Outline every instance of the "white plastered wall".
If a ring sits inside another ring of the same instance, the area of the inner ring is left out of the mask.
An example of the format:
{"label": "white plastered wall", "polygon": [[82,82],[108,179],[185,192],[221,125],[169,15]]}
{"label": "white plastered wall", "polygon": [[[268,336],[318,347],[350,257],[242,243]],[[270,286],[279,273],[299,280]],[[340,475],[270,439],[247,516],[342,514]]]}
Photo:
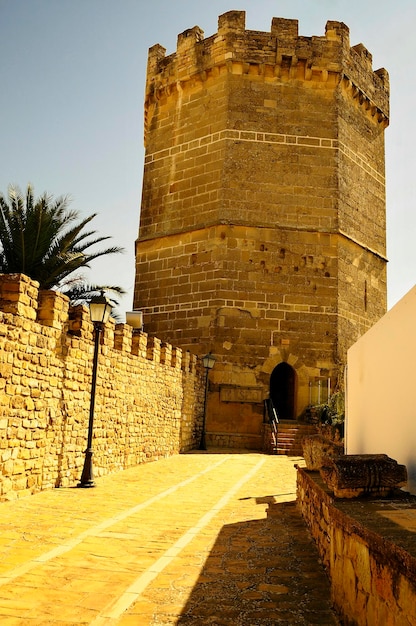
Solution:
{"label": "white plastered wall", "polygon": [[416,494],[416,298],[416,285],[364,335],[348,350],[346,381],[346,408],[345,445],[347,454],[365,454],[384,453],[407,467],[409,477],[408,490]]}

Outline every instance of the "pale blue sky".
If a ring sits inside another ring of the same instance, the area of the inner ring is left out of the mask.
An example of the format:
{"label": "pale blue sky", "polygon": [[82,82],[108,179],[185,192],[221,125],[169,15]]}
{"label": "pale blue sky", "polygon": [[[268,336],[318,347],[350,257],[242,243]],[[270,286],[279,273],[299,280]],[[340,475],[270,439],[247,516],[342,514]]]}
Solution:
{"label": "pale blue sky", "polygon": [[122,301],[121,312],[131,309],[134,278],[134,242],[138,232],[143,160],[143,97],[148,48],[156,43],[163,45],[169,54],[175,51],[177,34],[198,24],[208,37],[216,32],[218,15],[233,9],[246,10],[246,29],[269,31],[273,16],[298,19],[300,35],[324,35],[326,20],[339,20],[349,25],[351,46],[362,42],[373,55],[373,69],[385,67],[390,74],[391,94],[390,126],[386,132],[386,153],[388,240],[388,298],[390,307],[416,283],[416,260],[415,159],[413,147],[416,137],[414,123],[414,60],[416,56],[416,0],[213,0],[205,2],[193,0],[0,0],[0,190],[5,193],[10,182],[25,187],[30,180],[38,196],[45,190],[56,195],[69,194],[73,197],[72,207],[83,214],[100,213],[92,225],[103,235],[113,235],[113,243],[127,248],[124,255],[96,261],[90,274],[92,281],[122,284],[130,294]]}

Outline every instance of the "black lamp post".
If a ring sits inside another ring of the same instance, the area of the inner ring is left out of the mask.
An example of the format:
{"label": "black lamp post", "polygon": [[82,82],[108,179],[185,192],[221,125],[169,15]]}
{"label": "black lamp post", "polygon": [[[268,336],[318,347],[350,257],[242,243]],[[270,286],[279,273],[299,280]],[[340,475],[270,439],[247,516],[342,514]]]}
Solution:
{"label": "black lamp post", "polygon": [[112,308],[111,304],[102,291],[100,296],[95,296],[91,299],[89,307],[91,320],[94,325],[94,349],[91,392],[87,448],[85,451],[85,456],[84,465],[80,481],[77,486],[84,488],[94,487],[92,460],[93,453],[92,445],[95,399],[98,360],[99,339],[105,324],[108,321]]}
{"label": "black lamp post", "polygon": [[215,361],[215,357],[210,353],[203,357],[202,361],[206,371],[205,384],[205,388],[204,407],[203,416],[202,433],[199,448],[201,450],[207,450],[205,432],[206,415],[206,411],[208,388],[208,379],[209,371],[214,367]]}

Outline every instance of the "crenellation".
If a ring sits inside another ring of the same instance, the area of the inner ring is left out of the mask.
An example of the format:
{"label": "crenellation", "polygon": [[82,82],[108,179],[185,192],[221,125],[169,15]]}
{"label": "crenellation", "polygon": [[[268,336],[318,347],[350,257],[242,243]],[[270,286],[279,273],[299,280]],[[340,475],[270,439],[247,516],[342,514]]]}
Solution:
{"label": "crenellation", "polygon": [[277,38],[279,45],[284,46],[298,41],[298,20],[294,19],[289,19],[277,17],[273,17],[271,24],[271,36]]}
{"label": "crenellation", "polygon": [[268,78],[281,79],[328,82],[341,82],[345,70],[347,78],[354,82],[363,94],[367,96],[384,115],[388,118],[388,76],[385,70],[373,71],[371,53],[361,44],[349,48],[349,28],[341,22],[327,21],[325,36],[303,37],[298,36],[298,21],[273,17],[270,34],[245,30],[245,11],[231,11],[219,17],[217,35],[204,40],[203,31],[198,26],[187,30],[178,36],[177,52],[165,58],[165,49],[158,45],[149,49],[147,81],[146,129],[149,124],[148,116],[153,114],[151,100],[160,98],[162,92],[169,97],[176,94],[178,88],[184,96],[188,88],[213,79],[224,69],[228,72],[238,74],[256,74],[264,80]]}
{"label": "crenellation", "polygon": [[184,56],[191,51],[192,53],[195,48],[195,44],[203,40],[204,38],[204,31],[197,26],[194,27],[186,30],[178,35],[177,42],[177,54]]}
{"label": "crenellation", "polygon": [[148,73],[154,73],[157,69],[161,62],[165,59],[166,53],[166,49],[158,43],[149,48],[148,57],[148,70],[147,68]]}
{"label": "crenellation", "polygon": [[86,338],[88,339],[92,338],[93,327],[87,307],[83,305],[78,305],[69,309],[68,316],[68,330],[69,334],[82,338]]}
{"label": "crenellation", "polygon": [[143,358],[147,358],[147,345],[148,335],[143,331],[139,329],[133,329],[132,338],[132,344],[131,351],[132,355],[139,356]]}
{"label": "crenellation", "polygon": [[172,360],[172,351],[173,349],[171,344],[166,342],[161,342],[160,360],[160,364],[161,363],[167,366],[171,366]]}
{"label": "crenellation", "polygon": [[174,347],[172,351],[171,364],[172,367],[176,369],[180,370],[182,366],[183,351],[182,349],[178,347]]}
{"label": "crenellation", "polygon": [[100,336],[100,343],[102,347],[103,354],[107,354],[109,349],[114,348],[115,338],[115,320],[110,317],[107,323],[106,323]]}
{"label": "crenellation", "polygon": [[245,31],[246,15],[245,11],[232,10],[234,11],[229,11],[223,14],[218,17],[218,37],[224,37],[228,34],[240,35],[240,36],[244,35]]}
{"label": "crenellation", "polygon": [[69,311],[69,298],[65,295],[52,290],[41,290],[38,294],[38,298],[37,321],[43,325],[52,327],[61,330],[68,321]]}
{"label": "crenellation", "polygon": [[147,343],[147,359],[156,363],[160,363],[161,349],[161,340],[158,338],[153,336],[149,336]]}
{"label": "crenellation", "polygon": [[125,324],[116,324],[114,332],[114,349],[119,350],[123,352],[132,352],[132,337],[133,329],[131,325]]}
{"label": "crenellation", "polygon": [[22,274],[0,274],[0,309],[7,313],[16,314],[29,320],[36,320],[36,315],[38,299],[38,293],[39,283],[31,280]]}

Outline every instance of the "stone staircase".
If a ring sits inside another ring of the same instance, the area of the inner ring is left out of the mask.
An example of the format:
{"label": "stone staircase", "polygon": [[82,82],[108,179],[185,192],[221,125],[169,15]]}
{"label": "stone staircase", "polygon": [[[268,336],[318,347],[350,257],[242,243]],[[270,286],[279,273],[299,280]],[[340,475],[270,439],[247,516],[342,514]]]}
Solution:
{"label": "stone staircase", "polygon": [[303,456],[302,442],[304,437],[318,433],[317,432],[317,427],[311,424],[305,424],[294,421],[286,420],[281,420],[278,425],[277,445],[273,451],[274,454],[292,456]]}

